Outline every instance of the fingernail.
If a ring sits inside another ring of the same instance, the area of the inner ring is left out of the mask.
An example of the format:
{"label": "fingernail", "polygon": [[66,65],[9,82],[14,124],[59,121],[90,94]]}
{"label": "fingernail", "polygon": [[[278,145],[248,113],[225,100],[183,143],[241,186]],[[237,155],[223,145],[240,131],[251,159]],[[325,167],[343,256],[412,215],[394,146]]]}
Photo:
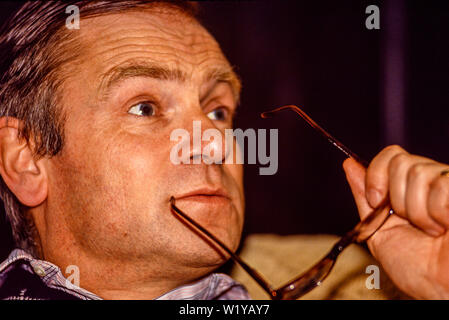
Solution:
{"label": "fingernail", "polygon": [[375,189],[369,189],[367,194],[369,203],[373,208],[378,206],[380,203],[382,199],[380,192]]}

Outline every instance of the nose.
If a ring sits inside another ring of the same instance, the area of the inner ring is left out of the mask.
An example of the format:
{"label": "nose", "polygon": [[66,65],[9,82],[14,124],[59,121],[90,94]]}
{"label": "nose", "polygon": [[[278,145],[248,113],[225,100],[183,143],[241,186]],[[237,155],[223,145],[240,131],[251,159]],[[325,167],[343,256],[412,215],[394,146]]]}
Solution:
{"label": "nose", "polygon": [[[225,130],[224,126],[217,120],[209,118],[198,100],[192,101],[187,99],[180,102],[178,111],[171,126],[170,140],[178,142],[175,144],[171,144],[170,157],[171,161],[176,164],[202,164],[232,164],[232,161],[235,147],[233,134],[232,130]],[[230,161],[226,161],[228,157]]]}
{"label": "nose", "polygon": [[216,127],[213,121],[203,114],[203,115],[192,120],[191,142],[190,155],[191,163],[198,164],[202,162],[206,164],[221,164],[225,161],[227,153],[229,153],[231,146],[226,147],[226,141],[225,132],[224,132]]}

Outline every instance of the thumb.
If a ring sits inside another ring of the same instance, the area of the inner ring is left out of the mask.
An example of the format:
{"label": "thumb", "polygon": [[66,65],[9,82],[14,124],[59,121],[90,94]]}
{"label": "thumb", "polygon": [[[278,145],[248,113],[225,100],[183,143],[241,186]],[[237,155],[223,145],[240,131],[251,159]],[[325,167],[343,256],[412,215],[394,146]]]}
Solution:
{"label": "thumb", "polygon": [[366,169],[359,163],[351,158],[349,158],[343,162],[343,168],[345,172],[347,180],[349,184],[354,198],[359,212],[360,218],[364,219],[373,209],[369,204],[366,198],[365,191],[365,181]]}

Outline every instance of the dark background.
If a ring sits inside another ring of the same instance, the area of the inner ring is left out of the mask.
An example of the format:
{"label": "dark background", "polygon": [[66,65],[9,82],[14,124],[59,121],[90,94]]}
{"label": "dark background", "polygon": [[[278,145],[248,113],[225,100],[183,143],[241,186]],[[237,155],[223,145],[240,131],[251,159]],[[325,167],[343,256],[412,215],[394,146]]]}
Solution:
{"label": "dark background", "polygon": [[[385,146],[395,143],[402,145],[410,152],[428,156],[449,164],[449,40],[449,1],[310,1],[267,1],[200,3],[200,19],[216,38],[243,81],[242,101],[236,121],[236,128],[279,128],[279,170],[275,176],[258,176],[259,165],[247,165],[245,169],[246,217],[245,235],[252,233],[276,233],[280,234],[317,233],[343,234],[358,222],[357,212],[341,166],[344,156],[308,127],[294,114],[286,111],[275,118],[268,120],[260,119],[260,112],[286,104],[300,105],[321,125],[368,161]],[[12,246],[11,236],[3,213],[0,219],[0,258],[5,258]],[[365,27],[366,7],[372,3],[380,7],[380,30],[369,30]],[[0,1],[0,18],[2,22],[20,2]]]}

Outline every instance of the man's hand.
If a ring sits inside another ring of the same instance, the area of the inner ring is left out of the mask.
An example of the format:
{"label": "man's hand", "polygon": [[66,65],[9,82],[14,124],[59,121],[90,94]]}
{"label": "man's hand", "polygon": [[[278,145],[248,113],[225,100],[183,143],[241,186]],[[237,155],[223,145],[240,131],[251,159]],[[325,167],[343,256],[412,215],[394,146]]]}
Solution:
{"label": "man's hand", "polygon": [[375,157],[367,169],[352,159],[345,160],[343,166],[362,220],[388,196],[395,212],[378,232],[368,241],[368,245],[373,255],[381,264],[395,284],[406,293],[416,298],[423,299],[438,299],[449,298],[449,233],[445,232],[449,229],[449,177],[441,176],[441,172],[449,169],[449,165],[439,163],[430,159],[409,154],[403,149],[397,146],[391,146],[386,148]]}

